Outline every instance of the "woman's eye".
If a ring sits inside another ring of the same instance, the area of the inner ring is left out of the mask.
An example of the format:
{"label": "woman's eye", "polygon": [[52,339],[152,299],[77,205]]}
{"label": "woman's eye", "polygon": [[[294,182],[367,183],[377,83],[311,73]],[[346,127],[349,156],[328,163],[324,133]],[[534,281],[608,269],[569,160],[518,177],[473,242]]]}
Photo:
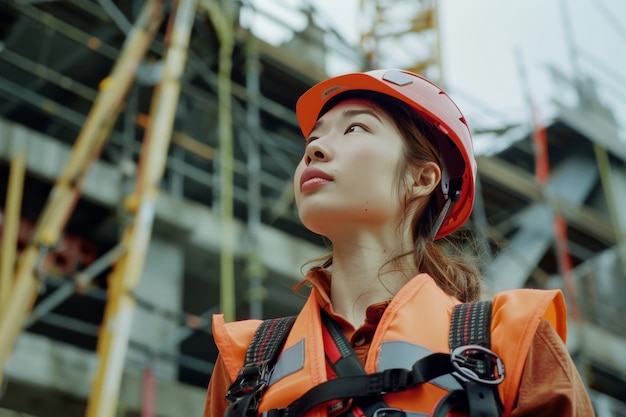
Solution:
{"label": "woman's eye", "polygon": [[352,124],[346,129],[346,133],[359,132],[365,132],[366,130],[362,125],[356,124]]}

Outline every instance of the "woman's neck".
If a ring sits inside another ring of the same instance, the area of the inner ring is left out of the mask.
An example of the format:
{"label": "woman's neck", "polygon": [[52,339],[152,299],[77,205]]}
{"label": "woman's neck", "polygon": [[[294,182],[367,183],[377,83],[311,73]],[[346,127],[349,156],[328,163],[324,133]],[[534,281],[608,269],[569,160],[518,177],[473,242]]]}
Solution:
{"label": "woman's neck", "polygon": [[408,257],[402,257],[400,261],[389,262],[402,253],[402,246],[397,244],[399,239],[391,239],[387,240],[365,235],[355,239],[340,241],[333,241],[333,258],[331,288],[331,300],[334,310],[345,318],[357,328],[364,322],[367,309],[370,305],[391,299],[410,278],[415,275],[414,268],[409,267]]}

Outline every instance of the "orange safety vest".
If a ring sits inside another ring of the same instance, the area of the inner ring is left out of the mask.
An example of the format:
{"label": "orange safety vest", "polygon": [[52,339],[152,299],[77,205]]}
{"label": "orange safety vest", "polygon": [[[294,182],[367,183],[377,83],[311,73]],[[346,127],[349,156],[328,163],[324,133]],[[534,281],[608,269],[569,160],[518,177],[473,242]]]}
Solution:
{"label": "orange safety vest", "polygon": [[[368,374],[395,368],[410,368],[415,361],[434,352],[449,353],[448,341],[452,309],[459,301],[443,292],[428,274],[419,274],[403,287],[394,297],[383,314],[373,337],[364,368]],[[518,289],[497,294],[492,300],[491,349],[503,360],[506,376],[498,388],[505,416],[509,415],[515,403],[527,354],[539,323],[544,319],[549,321],[564,341],[566,336],[566,314],[563,296],[559,290]],[[287,406],[313,387],[327,380],[321,316],[314,288],[307,302],[298,316],[287,338],[273,372],[269,386],[264,393],[258,409],[259,412]],[[260,320],[249,320],[225,324],[222,314],[213,318],[213,335],[231,380],[235,380],[244,362],[246,351]],[[409,416],[428,415],[442,397],[451,390],[460,388],[458,382],[449,374],[405,391],[383,395],[388,406],[408,411]],[[324,403],[307,412],[307,417],[320,417],[329,415]]]}

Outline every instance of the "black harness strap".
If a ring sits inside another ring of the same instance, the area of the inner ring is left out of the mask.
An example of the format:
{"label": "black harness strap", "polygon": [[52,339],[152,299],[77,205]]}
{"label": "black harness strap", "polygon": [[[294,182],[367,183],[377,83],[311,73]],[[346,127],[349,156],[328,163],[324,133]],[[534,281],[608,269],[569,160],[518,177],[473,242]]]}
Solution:
{"label": "black harness strap", "polygon": [[366,374],[364,369],[336,322],[324,312],[322,312],[322,322],[332,337],[332,341],[341,353],[341,359],[331,364],[337,372],[337,378],[326,381],[312,388],[285,408],[273,409],[263,413],[263,417],[300,417],[315,406],[335,400],[353,399],[352,408],[360,408],[361,414],[370,417],[376,414],[378,410],[388,409],[387,405],[382,398],[383,394],[402,391],[429,381],[437,377],[451,373],[455,370],[450,360],[450,355],[442,353],[432,354],[416,362],[411,369],[395,368],[372,374]]}
{"label": "black harness strap", "polygon": [[442,353],[435,353],[421,359],[414,364],[411,370],[402,368],[389,369],[381,372],[371,374],[343,377],[327,381],[312,388],[301,397],[284,408],[271,410],[264,414],[264,417],[295,417],[300,416],[318,404],[335,399],[348,398],[364,398],[402,391],[426,382],[443,375],[451,373],[455,370],[450,360],[450,355]]}
{"label": "black harness strap", "polygon": [[453,374],[465,389],[452,391],[442,399],[433,413],[433,417],[444,417],[450,410],[458,408],[468,410],[470,417],[499,417],[502,413],[503,407],[499,397],[497,386],[504,378],[504,367],[499,357],[491,351],[491,335],[492,301],[487,301],[458,304],[452,312],[449,340],[449,345],[451,352],[451,362],[456,369]]}
{"label": "black harness strap", "polygon": [[489,348],[491,344],[490,334],[492,307],[491,301],[479,301],[479,302],[459,304],[454,309],[451,318],[451,324],[449,338],[449,345],[452,351],[458,347],[473,344]]}
{"label": "black harness strap", "polygon": [[[342,357],[331,364],[338,377],[317,385],[286,407],[262,412],[263,417],[299,417],[317,405],[335,400],[354,399],[354,406],[359,407],[365,416],[377,415],[377,411],[387,409],[381,395],[402,391],[432,380],[440,376],[452,374],[464,389],[452,391],[441,400],[433,412],[432,417],[444,417],[452,410],[466,410],[470,417],[500,417],[503,408],[499,398],[497,386],[504,378],[504,368],[501,360],[490,348],[490,333],[492,305],[490,301],[460,304],[453,310],[449,340],[451,353],[434,353],[415,362],[411,369],[395,368],[372,374],[366,374],[337,324],[323,312],[322,319]],[[246,354],[246,362],[237,379],[229,389],[227,397],[231,403],[226,412],[226,417],[251,417],[256,415],[262,392],[268,386],[270,374],[295,317],[266,320],[256,332]]]}
{"label": "black harness strap", "polygon": [[231,403],[227,409],[224,417],[234,417],[255,416],[261,397],[262,393],[267,386],[279,353],[296,318],[295,316],[265,320],[257,329],[246,352],[245,362],[237,378],[228,391],[226,397]]}
{"label": "black harness strap", "polygon": [[[365,369],[357,357],[356,354],[335,320],[327,313],[321,309],[321,315],[323,326],[322,333],[323,331],[324,347],[327,352],[326,357],[329,364],[338,378],[342,378],[354,376],[362,376],[366,375]],[[370,417],[374,416],[377,410],[385,409],[389,407],[383,400],[382,395],[375,395],[367,397],[343,397],[337,400],[332,406],[332,414],[329,408],[329,414],[334,415],[345,415],[346,417],[363,416]],[[335,349],[339,353],[339,357],[332,353]],[[348,409],[347,414],[343,414],[344,409]]]}
{"label": "black harness strap", "polygon": [[356,356],[354,351],[347,340],[338,324],[323,310],[321,310],[321,316],[324,327],[323,332],[326,330],[330,336],[329,340],[324,336],[324,342],[325,350],[329,350],[327,344],[331,343],[335,345],[341,357],[334,360],[327,353],[327,359],[330,365],[338,377],[345,377],[349,376],[362,375],[366,374],[364,368]]}
{"label": "black harness strap", "polygon": [[245,360],[246,364],[253,364],[266,363],[276,358],[278,353],[282,346],[295,320],[295,316],[265,320],[258,328],[247,350]]}

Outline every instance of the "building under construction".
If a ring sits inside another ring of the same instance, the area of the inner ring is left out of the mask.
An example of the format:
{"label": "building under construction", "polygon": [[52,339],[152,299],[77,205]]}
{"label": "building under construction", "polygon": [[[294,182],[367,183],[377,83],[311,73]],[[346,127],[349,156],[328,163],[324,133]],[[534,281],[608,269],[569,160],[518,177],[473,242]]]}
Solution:
{"label": "building under construction", "polygon": [[[2,239],[0,268],[0,416],[200,416],[217,351],[211,336],[211,315],[222,311],[228,320],[294,315],[305,301],[291,289],[302,279],[307,261],[325,252],[325,242],[302,227],[294,205],[292,175],[304,148],[294,111],[298,96],[327,75],[328,62],[339,57],[360,71],[394,61],[379,52],[382,42],[416,42],[416,60],[394,64],[440,78],[437,1],[361,1],[361,12],[370,17],[372,27],[362,33],[359,47],[346,43],[310,3],[281,18],[246,1],[193,0],[163,1],[68,0],[61,2],[0,1],[0,198]],[[480,258],[486,284],[491,292],[517,288],[562,288],[570,311],[568,348],[585,382],[598,417],[626,417],[626,305],[619,300],[626,291],[626,205],[626,145],[620,138],[617,117],[598,97],[593,83],[583,74],[570,80],[555,72],[555,80],[577,100],[558,104],[558,112],[546,122],[475,130],[474,136],[488,135],[507,145],[478,156],[478,195],[472,219],[462,232],[478,243],[466,249]],[[263,40],[252,24],[263,20],[289,34],[277,45]],[[390,8],[403,4],[402,25],[386,23],[400,16]]]}

